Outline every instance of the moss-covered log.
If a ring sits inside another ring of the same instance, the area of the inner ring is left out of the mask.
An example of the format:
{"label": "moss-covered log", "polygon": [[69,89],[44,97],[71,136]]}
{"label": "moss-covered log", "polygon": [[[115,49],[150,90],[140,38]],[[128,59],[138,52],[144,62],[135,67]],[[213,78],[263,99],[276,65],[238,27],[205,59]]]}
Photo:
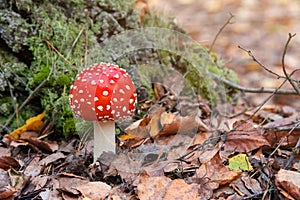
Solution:
{"label": "moss-covered log", "polygon": [[[163,17],[152,11],[148,11],[145,15],[141,15],[139,10],[134,8],[135,2],[130,0],[49,0],[0,0],[0,84],[0,124],[2,133],[15,129],[30,117],[47,110],[48,118],[52,121],[57,133],[67,136],[75,132],[75,127],[73,121],[73,116],[69,107],[68,98],[69,88],[79,70],[85,67],[90,63],[103,61],[114,62],[127,69],[141,85],[149,83],[149,80],[142,80],[152,76],[135,76],[136,70],[130,70],[139,66],[144,66],[138,69],[148,69],[141,74],[150,73],[152,63],[159,63],[160,69],[170,67],[186,75],[194,87],[199,87],[199,79],[205,78],[194,64],[199,65],[232,81],[237,81],[235,74],[227,69],[204,48],[200,46],[189,46],[189,57],[187,61],[184,56],[171,52],[166,49],[136,49],[125,55],[115,57],[111,48],[106,46],[103,42],[118,34],[131,30],[141,30],[146,27],[158,27],[184,33],[169,17]],[[207,83],[202,80],[200,89],[203,95],[209,98],[215,97],[204,94],[207,89]],[[122,43],[130,46],[132,41]],[[193,66],[189,59],[194,59]],[[128,48],[121,45],[120,48]]]}

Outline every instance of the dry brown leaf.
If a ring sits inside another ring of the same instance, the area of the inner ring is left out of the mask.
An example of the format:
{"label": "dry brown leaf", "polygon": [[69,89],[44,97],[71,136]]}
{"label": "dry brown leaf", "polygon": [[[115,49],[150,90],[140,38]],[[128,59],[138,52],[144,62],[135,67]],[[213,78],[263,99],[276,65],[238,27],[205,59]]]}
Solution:
{"label": "dry brown leaf", "polygon": [[[129,135],[129,136],[133,136],[134,138],[139,139],[148,137],[148,130],[147,125],[149,124],[150,120],[150,118],[146,117],[148,118],[141,119],[132,123],[132,124],[125,129],[125,133]],[[121,139],[124,140],[126,139],[122,138],[125,136],[121,136]]]}
{"label": "dry brown leaf", "polygon": [[51,153],[57,150],[58,150],[59,147],[56,141],[44,141],[38,138],[29,138],[25,140],[31,145],[32,148],[32,145],[39,149],[39,150],[47,152],[51,152]]}
{"label": "dry brown leaf", "polygon": [[34,190],[38,190],[44,188],[48,182],[49,181],[49,177],[45,175],[39,175],[35,177],[30,181],[30,184],[34,186],[34,189],[32,191]]}
{"label": "dry brown leaf", "polygon": [[172,200],[176,199],[185,200],[199,200],[199,197],[196,191],[197,191],[198,185],[196,184],[188,184],[182,179],[176,179],[172,181],[170,186],[168,187],[165,195],[163,199],[166,200]]}
{"label": "dry brown leaf", "polygon": [[34,177],[40,174],[43,168],[43,166],[40,166],[39,163],[40,158],[41,157],[37,156],[33,158],[29,164],[25,169],[24,173],[25,175],[33,178]]}
{"label": "dry brown leaf", "polygon": [[277,174],[275,180],[276,185],[284,196],[289,199],[300,199],[300,173],[298,172],[288,170],[280,169]]}
{"label": "dry brown leaf", "polygon": [[89,181],[88,180],[84,180],[80,178],[78,178],[60,177],[59,180],[60,190],[66,192],[70,193],[74,195],[80,195],[80,192],[76,189],[80,186],[89,183]]}
{"label": "dry brown leaf", "polygon": [[161,115],[165,110],[166,109],[162,107],[157,110],[152,114],[151,119],[148,125],[148,127],[149,133],[152,138],[157,137],[160,132],[162,128],[160,122]]}
{"label": "dry brown leaf", "polygon": [[89,198],[93,200],[101,200],[108,196],[112,189],[111,186],[110,186],[103,182],[89,182],[82,185],[77,186],[76,189],[80,191],[83,196]]}
{"label": "dry brown leaf", "polygon": [[0,168],[4,169],[5,170],[9,170],[7,169],[14,168],[16,170],[18,170],[20,167],[20,165],[18,161],[14,158],[10,156],[1,156],[0,159]]}
{"label": "dry brown leaf", "polygon": [[158,177],[149,177],[148,175],[142,174],[141,174],[140,178],[140,182],[137,186],[137,194],[140,200],[152,200],[163,199],[166,192],[167,188],[171,183],[171,179],[168,178],[164,176]]}
{"label": "dry brown leaf", "polygon": [[[294,127],[296,122],[298,121],[300,117],[298,116],[293,115],[293,116],[272,122],[265,125],[263,127],[266,131],[265,136],[266,138],[270,143],[272,147],[276,146],[283,138],[284,140],[281,144],[282,147],[294,147],[297,143],[300,136],[300,132],[299,129],[295,129],[293,132],[289,133]],[[288,137],[285,136],[289,135],[288,136]]]}
{"label": "dry brown leaf", "polygon": [[252,193],[259,193],[263,191],[260,184],[256,179],[249,177],[249,175],[247,174],[243,174],[243,177],[242,175],[241,179],[244,183],[247,189],[252,191]]}
{"label": "dry brown leaf", "polygon": [[142,159],[137,159],[135,160],[130,157],[130,154],[119,153],[116,157],[115,156],[113,161],[111,161],[109,168],[107,171],[103,171],[105,177],[109,176],[113,176],[120,175],[123,179],[128,180],[134,180],[138,174],[139,174],[142,162]]}
{"label": "dry brown leaf", "polygon": [[8,198],[12,199],[13,198],[9,198],[13,196],[13,194],[17,192],[15,188],[10,186],[3,186],[5,187],[0,187],[0,199],[8,199]]}
{"label": "dry brown leaf", "polygon": [[235,122],[233,126],[235,129],[228,134],[226,138],[224,150],[227,151],[243,153],[246,153],[258,148],[259,148],[265,145],[270,146],[269,142],[267,141],[263,135],[263,131],[259,128],[255,128],[253,124],[249,122],[242,120]]}
{"label": "dry brown leaf", "polygon": [[48,156],[44,158],[40,161],[39,162],[40,165],[43,166],[47,166],[47,165],[56,161],[63,158],[67,158],[66,157],[63,153],[59,152],[57,153],[51,154]]}
{"label": "dry brown leaf", "polygon": [[215,189],[219,187],[219,185],[223,185],[232,181],[236,179],[241,173],[240,171],[231,171],[224,165],[220,156],[218,152],[212,159],[202,164],[196,171],[198,177],[202,177],[203,180],[206,179],[209,181],[205,184],[208,185],[210,189]]}
{"label": "dry brown leaf", "polygon": [[209,138],[214,134],[211,132],[199,132],[194,136],[192,144],[190,148],[194,148],[192,147],[202,144]]}
{"label": "dry brown leaf", "polygon": [[[265,138],[269,141],[272,147],[276,147],[280,141],[280,146],[283,147],[291,147],[293,148],[297,143],[300,137],[300,130],[294,130],[290,135],[290,131],[288,130],[284,131],[274,130],[267,130],[265,134]],[[288,129],[292,129],[292,126],[291,128]],[[282,140],[284,141],[281,141]]]}

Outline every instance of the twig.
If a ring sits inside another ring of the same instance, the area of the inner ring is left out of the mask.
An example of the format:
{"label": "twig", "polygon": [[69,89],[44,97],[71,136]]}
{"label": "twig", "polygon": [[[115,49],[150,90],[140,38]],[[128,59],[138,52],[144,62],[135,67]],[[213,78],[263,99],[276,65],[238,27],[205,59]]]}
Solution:
{"label": "twig", "polygon": [[[294,95],[299,94],[294,90],[284,89],[280,89],[262,88],[254,88],[241,86],[237,84],[233,83],[222,77],[216,74],[212,74],[213,78],[214,78],[217,80],[222,82],[232,88],[247,93],[272,93],[276,92],[276,94]],[[300,70],[298,69],[293,72]]]}
{"label": "twig", "polygon": [[273,151],[269,156],[268,158],[271,158],[276,152],[280,147],[285,140],[286,139],[288,138],[288,135],[289,137],[294,130],[296,128],[300,125],[300,121],[298,122],[297,123],[284,137],[282,137],[280,141],[276,147]]}
{"label": "twig", "polygon": [[209,52],[210,52],[212,51],[214,46],[217,39],[224,29],[228,24],[232,24],[231,20],[234,16],[231,12],[230,15],[228,19],[227,20],[219,30],[213,40],[212,44],[210,45]]}
{"label": "twig", "polygon": [[258,60],[257,59],[250,50],[248,50],[244,48],[239,45],[238,48],[244,51],[251,57],[253,61],[257,63],[257,64],[263,68],[263,69],[271,74],[275,75],[277,79],[278,77],[278,79],[281,78],[285,78],[285,77],[278,74],[269,69],[265,66]]}
{"label": "twig", "polygon": [[[6,127],[10,124],[12,120],[18,113],[18,111],[19,111],[31,100],[34,95],[44,84],[48,82],[53,72],[54,68],[54,63],[52,63],[52,66],[50,71],[46,79],[41,82],[32,92],[30,92],[29,96],[28,96],[18,109],[18,110],[15,109],[14,113],[11,115],[7,121],[4,126]],[[50,42],[48,43],[47,41],[48,47],[51,51],[50,47],[53,48],[53,47]],[[52,51],[49,52],[52,53]]]}
{"label": "twig", "polygon": [[74,68],[79,71],[79,69],[73,64],[62,55],[48,40],[44,41],[46,42],[48,46],[52,48],[58,55],[64,59],[64,61]]}
{"label": "twig", "polygon": [[17,112],[20,111],[32,98],[35,93],[47,82],[48,82],[49,79],[53,72],[53,68],[55,67],[52,67],[51,70],[46,79],[41,82],[29,95],[25,100],[20,106],[18,109],[18,111],[16,110],[14,112],[9,118],[7,122],[6,122],[4,126],[8,126],[11,122],[13,118],[17,115]]}
{"label": "twig", "polygon": [[[292,151],[292,153],[289,159],[284,167],[284,169],[287,169],[295,158],[296,157],[294,156],[299,154],[299,150],[298,149],[300,146],[300,136],[295,146]],[[295,130],[298,128],[293,129]]]}
{"label": "twig", "polygon": [[71,55],[72,51],[79,39],[82,34],[82,33],[84,29],[81,29],[77,36],[73,42],[71,48],[68,53],[65,59],[68,60],[69,56]]}
{"label": "twig", "polygon": [[287,50],[289,44],[291,40],[296,34],[296,33],[293,34],[289,33],[289,36],[284,48],[284,51],[282,57],[282,68],[286,78],[292,86],[297,93],[298,94],[300,94],[300,92],[298,88],[291,79],[291,75],[288,75],[287,70],[286,72],[285,61],[285,57]]}

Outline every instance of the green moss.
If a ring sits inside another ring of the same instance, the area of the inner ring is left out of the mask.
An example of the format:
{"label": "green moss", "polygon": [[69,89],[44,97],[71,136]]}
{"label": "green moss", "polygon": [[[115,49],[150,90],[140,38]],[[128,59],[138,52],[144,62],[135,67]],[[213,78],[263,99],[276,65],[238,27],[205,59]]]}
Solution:
{"label": "green moss", "polygon": [[[206,94],[206,98],[216,98],[208,90],[214,87],[200,69],[206,68],[210,71],[220,75],[232,81],[236,81],[236,76],[232,71],[225,69],[220,61],[198,45],[189,47],[189,53],[178,59],[180,50],[169,52],[165,49],[141,49],[128,52],[120,57],[118,53],[131,47],[132,42],[127,38],[108,48],[104,48],[104,42],[109,41],[112,36],[142,27],[160,27],[184,33],[174,22],[172,18],[152,11],[145,15],[141,25],[139,12],[131,7],[135,0],[101,0],[95,1],[73,0],[57,0],[43,1],[21,0],[12,2],[14,11],[9,3],[0,6],[0,26],[1,38],[5,45],[0,45],[1,72],[0,77],[0,102],[4,102],[0,108],[0,119],[4,125],[16,107],[20,106],[30,94],[32,99],[25,107],[18,112],[18,116],[9,124],[8,129],[15,129],[27,119],[46,110],[47,114],[46,119],[52,121],[56,134],[67,136],[72,135],[75,131],[74,119],[69,104],[68,96],[70,86],[79,70],[94,62],[113,62],[126,69],[138,86],[146,85],[152,97],[151,82],[157,79],[161,79],[173,69],[187,75],[187,84],[192,84],[196,91]],[[148,40],[146,38],[139,38],[141,43]],[[11,101],[11,94],[17,101]],[[40,85],[44,80],[48,80],[44,85]],[[13,87],[9,87],[8,83],[12,83]],[[160,66],[154,69],[153,65]],[[162,75],[157,78],[157,74]]]}

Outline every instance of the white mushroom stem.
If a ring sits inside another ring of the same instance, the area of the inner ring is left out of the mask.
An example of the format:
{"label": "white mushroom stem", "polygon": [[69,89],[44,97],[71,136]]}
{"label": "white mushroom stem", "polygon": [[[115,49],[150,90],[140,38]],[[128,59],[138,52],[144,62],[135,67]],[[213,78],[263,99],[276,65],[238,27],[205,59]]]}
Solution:
{"label": "white mushroom stem", "polygon": [[95,121],[94,124],[94,163],[95,163],[100,155],[105,151],[112,151],[114,154],[115,152],[115,123],[114,121],[110,121],[102,122]]}

